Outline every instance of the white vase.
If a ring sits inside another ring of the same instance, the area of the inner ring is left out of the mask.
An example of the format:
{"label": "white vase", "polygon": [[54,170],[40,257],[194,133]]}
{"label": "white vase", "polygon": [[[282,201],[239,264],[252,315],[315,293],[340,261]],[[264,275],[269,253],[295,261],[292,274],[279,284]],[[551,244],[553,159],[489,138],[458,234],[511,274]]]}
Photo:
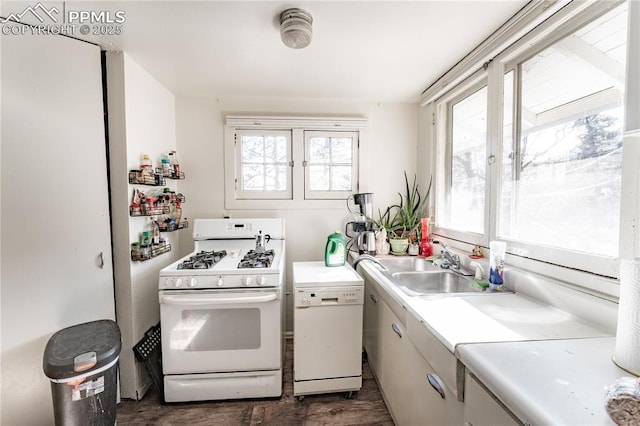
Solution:
{"label": "white vase", "polygon": [[376,236],[376,254],[381,255],[385,255],[389,254],[390,250],[390,246],[387,240],[387,232],[385,228],[381,228],[378,232]]}

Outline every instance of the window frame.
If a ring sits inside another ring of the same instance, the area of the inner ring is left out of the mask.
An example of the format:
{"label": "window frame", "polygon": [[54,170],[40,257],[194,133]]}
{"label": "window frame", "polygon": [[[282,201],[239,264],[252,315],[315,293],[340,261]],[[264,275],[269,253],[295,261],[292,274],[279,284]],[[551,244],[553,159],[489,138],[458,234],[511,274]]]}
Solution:
{"label": "window frame", "polygon": [[[436,140],[436,165],[435,170],[436,182],[443,182],[445,186],[438,184],[435,189],[436,197],[435,209],[436,213],[436,225],[433,232],[441,236],[455,240],[464,241],[474,245],[488,246],[489,238],[487,231],[488,203],[485,201],[485,220],[484,233],[477,233],[458,230],[443,224],[450,222],[448,218],[442,222],[438,219],[447,216],[451,206],[450,193],[452,165],[452,106],[488,85],[487,74],[485,70],[479,70],[462,82],[456,88],[435,101],[436,109],[434,120],[437,133]],[[485,170],[485,180],[489,182],[489,170]],[[485,200],[489,189],[489,185],[485,185]],[[486,150],[488,154],[490,148],[487,140]],[[488,116],[491,111],[487,111]]]}
{"label": "window frame", "polygon": [[[487,145],[487,168],[486,173],[488,185],[491,189],[487,191],[485,210],[486,236],[449,229],[441,225],[439,218],[445,213],[441,207],[445,197],[441,193],[447,189],[438,184],[436,203],[436,224],[432,233],[452,240],[453,244],[467,249],[475,245],[488,246],[489,241],[498,239],[507,242],[509,264],[538,272],[563,281],[580,283],[579,287],[614,295],[618,292],[614,281],[619,275],[619,263],[623,250],[623,242],[621,238],[618,256],[614,258],[519,242],[497,236],[499,222],[502,167],[502,149],[504,76],[512,69],[517,76],[517,66],[529,58],[624,3],[622,1],[589,5],[572,5],[535,28],[525,36],[514,41],[504,50],[482,66],[476,73],[459,83],[439,98],[429,100],[433,104],[434,118],[434,130],[432,134],[436,144],[435,172],[437,177],[443,178],[442,155],[444,151],[443,142],[443,124],[447,123],[443,105],[471,84],[474,76],[486,70],[489,87]],[[514,111],[513,118],[514,141],[517,134],[520,118]],[[621,210],[626,202],[624,191],[621,200]],[[515,98],[514,109],[520,100]]]}
{"label": "window frame", "polygon": [[[305,200],[338,199],[345,200],[350,195],[357,192],[358,186],[358,158],[359,132],[349,131],[334,131],[304,130],[304,147],[305,159],[303,164],[305,172],[304,189],[305,187]],[[331,138],[338,137],[351,137],[353,141],[351,152],[351,163],[352,176],[351,189],[347,191],[327,190],[329,191],[311,191],[310,186],[311,177],[310,176],[310,140],[314,137],[327,137]]]}
{"label": "window frame", "polygon": [[[339,132],[356,132],[358,137],[357,153],[354,157],[357,167],[355,192],[368,190],[368,166],[360,160],[367,157],[368,123],[367,117],[361,116],[328,117],[290,116],[265,116],[233,115],[225,115],[224,124],[224,210],[267,210],[343,208],[348,195],[340,194],[340,198],[328,199],[305,199],[305,131]],[[237,173],[239,173],[236,142],[236,133],[251,130],[264,130],[266,129],[291,132],[291,169],[292,195],[290,199],[240,198],[236,186]]]}
{"label": "window frame", "polygon": [[[291,164],[292,160],[292,136],[290,130],[260,129],[238,129],[235,133],[235,142],[237,151],[235,168],[238,172],[235,181],[236,198],[241,199],[250,200],[261,199],[284,200],[292,199],[292,189],[293,185],[292,180],[292,168]],[[287,170],[286,176],[287,180],[286,190],[282,191],[270,191],[266,190],[256,191],[244,190],[242,168],[243,168],[242,145],[242,137],[246,135],[249,136],[283,136],[287,138],[287,158],[286,162]]]}

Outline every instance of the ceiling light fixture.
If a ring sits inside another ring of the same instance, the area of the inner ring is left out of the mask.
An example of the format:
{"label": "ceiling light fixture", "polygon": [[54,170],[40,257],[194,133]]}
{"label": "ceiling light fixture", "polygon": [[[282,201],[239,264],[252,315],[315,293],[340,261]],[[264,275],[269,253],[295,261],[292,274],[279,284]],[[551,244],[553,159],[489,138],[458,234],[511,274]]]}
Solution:
{"label": "ceiling light fixture", "polygon": [[311,43],[312,35],[312,27],[313,19],[310,13],[302,9],[296,8],[292,8],[284,11],[280,14],[280,32],[283,43],[290,48],[299,49],[306,47]]}

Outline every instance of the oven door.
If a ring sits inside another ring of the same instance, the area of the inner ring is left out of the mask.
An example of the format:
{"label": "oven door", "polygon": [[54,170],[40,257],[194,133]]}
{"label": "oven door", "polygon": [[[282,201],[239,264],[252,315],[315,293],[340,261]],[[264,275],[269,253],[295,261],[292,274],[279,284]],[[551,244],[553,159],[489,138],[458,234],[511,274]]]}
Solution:
{"label": "oven door", "polygon": [[277,288],[267,290],[202,290],[164,291],[160,292],[160,310],[161,318],[163,370],[165,374],[174,374],[245,371],[279,369],[281,365],[281,333],[280,302]]}

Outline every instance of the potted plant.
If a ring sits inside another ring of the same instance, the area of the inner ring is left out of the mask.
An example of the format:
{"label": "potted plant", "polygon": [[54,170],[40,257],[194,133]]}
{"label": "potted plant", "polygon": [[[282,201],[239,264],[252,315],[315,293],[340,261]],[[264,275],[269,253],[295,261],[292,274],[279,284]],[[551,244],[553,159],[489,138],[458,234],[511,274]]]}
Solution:
{"label": "potted plant", "polygon": [[392,222],[391,230],[389,233],[389,240],[392,252],[397,254],[404,253],[408,246],[419,240],[419,230],[421,218],[425,217],[427,204],[432,184],[431,179],[425,195],[420,194],[416,176],[414,175],[413,182],[410,186],[406,172],[404,172],[405,180],[405,194],[398,193],[401,203],[390,206],[387,210],[388,216]]}

